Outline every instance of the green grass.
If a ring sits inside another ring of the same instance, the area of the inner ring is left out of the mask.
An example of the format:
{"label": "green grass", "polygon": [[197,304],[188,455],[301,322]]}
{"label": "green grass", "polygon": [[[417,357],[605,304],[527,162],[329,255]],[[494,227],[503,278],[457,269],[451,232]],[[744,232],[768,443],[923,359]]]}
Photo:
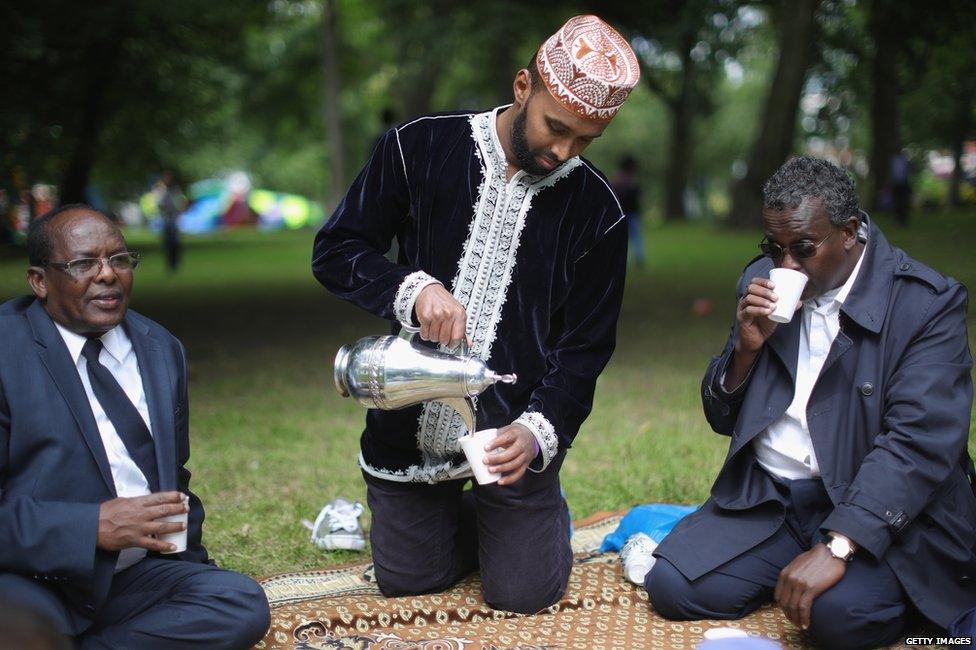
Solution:
{"label": "green grass", "polygon": [[[309,274],[311,231],[268,234],[245,230],[189,240],[184,270],[169,278],[154,240],[144,233],[130,233],[131,246],[146,253],[138,272],[132,306],[165,325],[187,345],[190,360],[192,485],[206,506],[205,544],[222,565],[256,576],[319,567],[352,559],[353,553],[324,553],[311,546],[300,518],[314,518],[320,507],[337,495],[365,500],[365,488],[355,461],[365,410],[351,400],[339,398],[331,384],[331,361],[340,344],[385,331],[386,324],[328,295]],[[649,267],[629,274],[616,354],[599,382],[595,406],[563,468],[562,481],[575,517],[651,501],[699,502],[704,499],[725,455],[727,440],[712,433],[702,417],[697,385],[710,357],[722,347],[731,321],[734,283],[744,263],[752,257],[760,234],[727,232],[703,225],[666,226],[647,232]],[[976,263],[970,249],[976,238],[976,214],[922,215],[911,229],[901,230],[883,221],[890,239],[916,257],[975,287]],[[11,253],[0,260],[0,296],[4,299],[26,292],[23,258]],[[713,311],[704,317],[692,314],[691,305],[697,297],[712,301]]]}

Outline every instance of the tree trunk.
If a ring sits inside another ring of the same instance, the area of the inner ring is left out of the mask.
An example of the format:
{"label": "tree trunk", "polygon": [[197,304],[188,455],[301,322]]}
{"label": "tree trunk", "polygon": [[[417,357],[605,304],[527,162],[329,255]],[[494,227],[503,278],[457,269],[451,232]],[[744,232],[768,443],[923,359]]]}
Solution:
{"label": "tree trunk", "polygon": [[792,150],[798,109],[807,69],[809,67],[816,26],[814,19],[820,0],[798,0],[784,5],[780,19],[779,60],[766,101],[759,134],[750,157],[745,177],[734,185],[732,193],[732,209],[728,219],[734,227],[753,228],[759,223],[762,201],[762,185],[786,159]]}
{"label": "tree trunk", "polygon": [[872,82],[871,131],[872,143],[869,163],[870,175],[868,203],[874,211],[878,209],[880,195],[890,184],[891,160],[900,147],[899,134],[898,101],[899,91],[896,64],[902,40],[893,25],[889,14],[892,10],[886,3],[877,1],[872,4],[869,27],[875,46],[875,54],[872,66]]}
{"label": "tree trunk", "polygon": [[62,205],[85,201],[85,190],[89,183],[92,168],[95,162],[97,145],[103,120],[102,114],[104,91],[104,85],[89,80],[86,86],[81,108],[80,132],[63,173],[59,190],[59,201]]}
{"label": "tree trunk", "polygon": [[61,179],[59,190],[59,204],[83,202],[96,159],[98,143],[102,128],[112,109],[104,103],[114,79],[126,34],[126,19],[123,11],[119,13],[116,23],[105,31],[110,37],[93,45],[87,56],[84,70],[85,80],[80,103],[79,132]]}
{"label": "tree trunk", "polygon": [[499,3],[494,9],[494,16],[488,19],[496,35],[492,49],[492,66],[484,72],[491,78],[490,86],[496,94],[492,100],[494,105],[506,104],[513,101],[514,91],[513,87],[516,72],[527,65],[529,61],[516,60],[515,53],[515,43],[508,37],[517,23],[511,2]]}
{"label": "tree trunk", "polygon": [[514,51],[504,43],[499,43],[495,58],[496,64],[495,70],[492,74],[493,79],[491,84],[494,94],[491,101],[491,105],[498,105],[512,103],[514,95],[514,81],[516,73],[528,63],[515,60]]}
{"label": "tree trunk", "polygon": [[330,181],[326,196],[328,209],[337,205],[346,190],[345,177],[345,160],[341,121],[341,111],[339,94],[340,82],[336,53],[337,29],[337,8],[335,0],[325,0],[323,22],[323,75],[324,79],[323,116],[326,133],[327,152],[330,164]]}
{"label": "tree trunk", "polygon": [[406,113],[406,117],[410,119],[431,112],[431,104],[434,98],[434,92],[437,88],[437,79],[444,64],[429,61],[431,67],[423,66],[423,69],[418,69],[415,74],[410,76],[408,83],[403,90],[404,98],[403,102]]}
{"label": "tree trunk", "polygon": [[694,42],[693,37],[691,42],[682,43],[682,77],[680,94],[675,103],[669,105],[672,121],[672,129],[668,168],[666,176],[665,199],[665,219],[669,221],[681,221],[687,218],[685,207],[685,192],[687,187],[692,149],[691,128],[696,109],[694,91],[695,64],[690,55]]}

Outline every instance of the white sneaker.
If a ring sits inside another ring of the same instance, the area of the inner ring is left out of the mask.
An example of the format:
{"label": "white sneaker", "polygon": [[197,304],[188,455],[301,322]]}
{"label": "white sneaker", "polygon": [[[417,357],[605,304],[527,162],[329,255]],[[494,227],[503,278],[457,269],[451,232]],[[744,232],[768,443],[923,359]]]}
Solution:
{"label": "white sneaker", "polygon": [[656,559],[652,554],[658,544],[644,533],[636,533],[629,537],[620,552],[620,558],[626,578],[636,585],[643,586],[646,575],[651,569]]}
{"label": "white sneaker", "polygon": [[311,540],[318,548],[328,550],[344,549],[349,550],[363,550],[365,546],[365,540],[362,527],[359,522],[359,517],[363,514],[364,509],[361,503],[351,503],[342,497],[338,497],[330,503],[323,507],[312,526]]}

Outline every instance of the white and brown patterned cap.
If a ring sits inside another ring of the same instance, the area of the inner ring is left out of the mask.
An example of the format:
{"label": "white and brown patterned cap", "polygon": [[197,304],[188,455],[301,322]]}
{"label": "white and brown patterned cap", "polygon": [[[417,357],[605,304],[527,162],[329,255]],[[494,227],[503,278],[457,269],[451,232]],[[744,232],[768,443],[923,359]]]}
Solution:
{"label": "white and brown patterned cap", "polygon": [[601,19],[592,15],[580,15],[569,19],[561,28],[544,42],[538,51],[536,59],[540,75],[552,96],[567,110],[585,119],[607,121],[613,117],[639,80],[640,74],[639,63],[627,40]]}

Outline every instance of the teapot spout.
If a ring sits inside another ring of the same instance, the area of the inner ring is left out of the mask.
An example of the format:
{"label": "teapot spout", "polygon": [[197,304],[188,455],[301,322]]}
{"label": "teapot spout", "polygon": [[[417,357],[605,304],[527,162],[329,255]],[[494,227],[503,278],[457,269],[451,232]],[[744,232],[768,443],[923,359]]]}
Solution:
{"label": "teapot spout", "polygon": [[441,402],[456,410],[471,433],[477,432],[474,406],[472,400],[468,397],[460,397],[458,398],[446,398],[435,400]]}

